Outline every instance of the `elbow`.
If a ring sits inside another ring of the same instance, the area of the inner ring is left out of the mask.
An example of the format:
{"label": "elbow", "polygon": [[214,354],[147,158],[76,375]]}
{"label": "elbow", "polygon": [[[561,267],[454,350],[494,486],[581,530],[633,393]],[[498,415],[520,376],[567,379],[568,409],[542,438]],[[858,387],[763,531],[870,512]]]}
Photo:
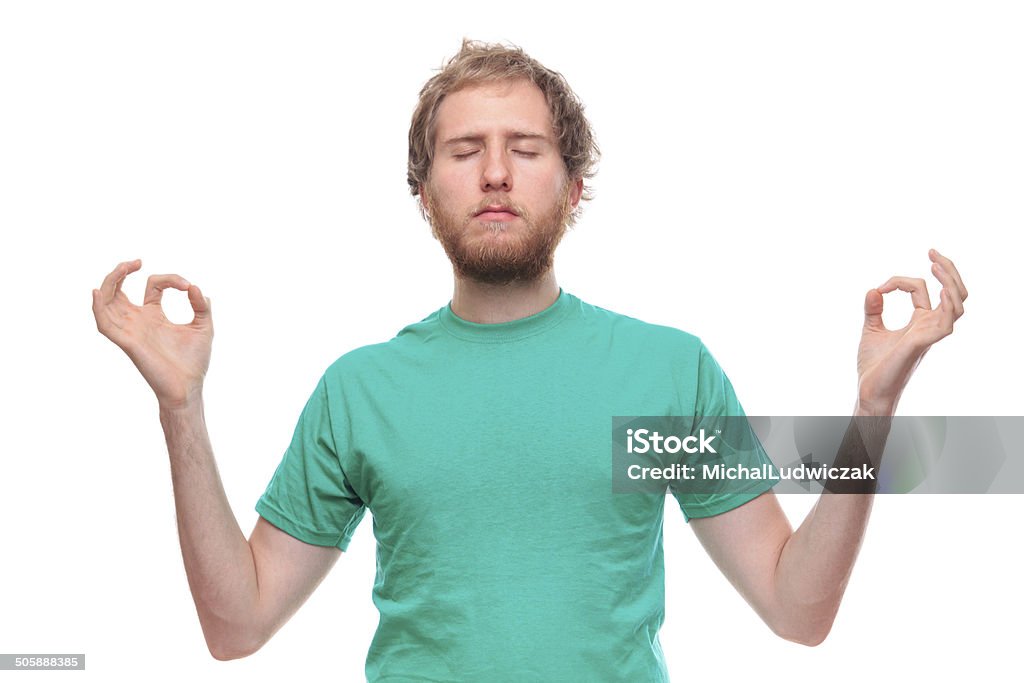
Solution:
{"label": "elbow", "polygon": [[227,661],[239,659],[247,657],[253,654],[260,649],[261,644],[253,644],[253,645],[237,643],[215,642],[207,641],[209,651],[213,658],[219,661]]}
{"label": "elbow", "polygon": [[228,632],[216,634],[212,633],[204,633],[208,649],[212,657],[219,661],[227,661],[245,658],[257,652],[266,643],[265,639],[258,638],[253,634],[248,634],[239,629],[232,629]]}
{"label": "elbow", "polygon": [[209,651],[212,657],[219,661],[229,661],[246,657],[254,652],[247,649],[239,649],[227,647],[220,645],[209,645]]}
{"label": "elbow", "polygon": [[784,640],[809,647],[816,647],[825,641],[831,630],[835,614],[822,618],[805,618],[796,619],[789,623],[783,624],[778,623],[771,625],[773,632]]}
{"label": "elbow", "polygon": [[258,651],[269,639],[269,635],[252,613],[241,614],[227,614],[200,606],[197,602],[197,610],[202,631],[210,655],[217,661],[229,661],[247,657]]}
{"label": "elbow", "polygon": [[828,630],[822,630],[824,631],[812,632],[794,637],[788,637],[786,639],[797,644],[809,647],[815,647],[823,643],[827,637],[829,632]]}

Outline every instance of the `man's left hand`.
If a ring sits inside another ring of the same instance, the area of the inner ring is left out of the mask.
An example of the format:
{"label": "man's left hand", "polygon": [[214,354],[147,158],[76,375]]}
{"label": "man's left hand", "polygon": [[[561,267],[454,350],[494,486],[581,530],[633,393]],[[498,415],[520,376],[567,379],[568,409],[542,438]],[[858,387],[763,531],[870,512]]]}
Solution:
{"label": "man's left hand", "polygon": [[[954,323],[964,312],[963,302],[967,299],[968,293],[958,272],[951,260],[933,249],[929,251],[933,273],[942,285],[939,307],[932,308],[925,281],[920,278],[894,276],[878,288],[868,290],[865,301],[865,322],[857,358],[858,377],[858,400],[862,407],[876,414],[893,414],[902,392],[920,361],[935,342],[952,333]],[[914,307],[910,322],[900,330],[888,330],[882,322],[883,294],[897,290],[910,293]]]}

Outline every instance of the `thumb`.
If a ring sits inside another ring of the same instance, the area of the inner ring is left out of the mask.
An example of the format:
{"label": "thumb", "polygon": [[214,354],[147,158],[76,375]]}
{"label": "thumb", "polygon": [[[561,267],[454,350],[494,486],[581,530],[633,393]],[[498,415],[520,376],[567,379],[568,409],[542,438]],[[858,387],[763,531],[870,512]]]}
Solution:
{"label": "thumb", "polygon": [[864,307],[865,313],[865,328],[878,329],[885,329],[882,319],[883,301],[883,297],[881,293],[878,289],[871,289],[866,294]]}
{"label": "thumb", "polygon": [[196,285],[192,284],[188,289],[188,297],[194,313],[195,321],[209,321],[211,317],[211,303],[209,298],[203,297],[200,288]]}

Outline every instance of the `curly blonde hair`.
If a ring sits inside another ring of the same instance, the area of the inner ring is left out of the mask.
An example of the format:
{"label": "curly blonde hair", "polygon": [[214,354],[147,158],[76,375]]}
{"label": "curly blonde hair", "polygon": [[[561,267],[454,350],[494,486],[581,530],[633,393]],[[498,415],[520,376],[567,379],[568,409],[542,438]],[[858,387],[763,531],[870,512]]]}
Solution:
{"label": "curly blonde hair", "polygon": [[[537,85],[544,94],[550,109],[554,131],[569,179],[584,179],[582,200],[593,200],[593,188],[586,182],[595,175],[600,152],[581,102],[562,75],[547,68],[526,54],[520,47],[474,41],[464,38],[459,53],[448,60],[422,88],[409,130],[408,183],[413,196],[420,195],[420,186],[428,181],[433,158],[436,117],[441,103],[446,95],[472,85],[525,78]],[[419,208],[423,212],[422,197]],[[578,206],[572,218],[580,211]]]}

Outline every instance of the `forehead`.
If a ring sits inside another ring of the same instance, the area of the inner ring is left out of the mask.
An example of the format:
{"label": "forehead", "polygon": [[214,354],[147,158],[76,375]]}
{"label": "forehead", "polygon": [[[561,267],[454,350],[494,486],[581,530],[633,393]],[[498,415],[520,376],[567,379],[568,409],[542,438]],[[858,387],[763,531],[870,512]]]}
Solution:
{"label": "forehead", "polygon": [[472,133],[529,131],[539,133],[553,139],[553,129],[549,107],[542,90],[529,80],[520,80],[475,84],[446,95],[438,108],[434,129],[435,141]]}

